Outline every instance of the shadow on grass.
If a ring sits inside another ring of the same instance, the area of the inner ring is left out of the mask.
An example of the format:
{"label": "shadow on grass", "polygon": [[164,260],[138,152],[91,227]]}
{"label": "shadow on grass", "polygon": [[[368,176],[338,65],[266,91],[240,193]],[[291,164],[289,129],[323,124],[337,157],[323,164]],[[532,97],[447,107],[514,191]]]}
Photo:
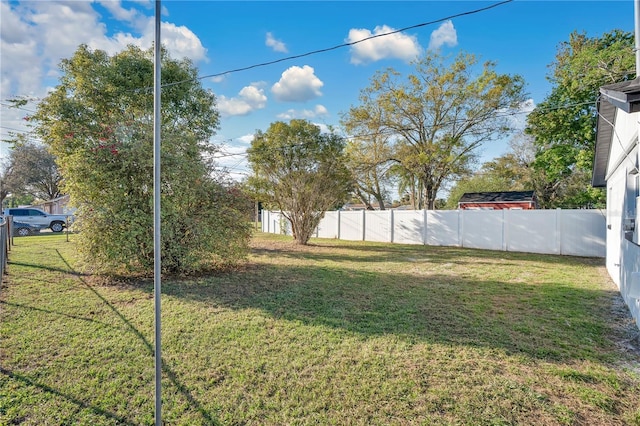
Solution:
{"label": "shadow on grass", "polygon": [[[81,274],[77,273],[56,248],[57,255],[67,267],[66,273],[71,273],[76,276],[82,283],[89,290],[107,306],[126,326],[137,338],[141,340],[151,355],[154,356],[155,354],[154,346],[147,339],[121,312],[92,286],[88,284]],[[207,425],[218,425],[219,423],[202,405],[193,395],[189,389],[179,379],[176,373],[162,359],[162,371],[176,388],[185,398],[189,403],[193,407],[200,413]]]}
{"label": "shadow on grass", "polygon": [[74,315],[67,314],[62,312],[46,309],[36,307],[17,303],[7,302],[0,299],[0,305],[4,305],[23,309],[28,310],[46,313],[60,316],[76,320],[84,321],[98,324],[110,327],[110,325],[92,318]]}
{"label": "shadow on grass", "polygon": [[114,420],[119,424],[126,425],[136,425],[127,419],[114,413],[88,403],[68,394],[63,393],[56,389],[45,384],[37,382],[26,376],[6,369],[0,366],[0,373],[27,386],[35,387],[43,391],[65,399],[83,409],[87,409],[98,415]]}
{"label": "shadow on grass", "polygon": [[[500,279],[480,279],[459,272],[452,273],[450,265],[460,262],[450,251],[438,251],[437,255],[423,251],[401,250],[406,265],[401,273],[381,272],[360,264],[371,262],[358,255],[315,253],[312,248],[304,251],[295,250],[288,252],[257,250],[256,255],[278,256],[282,254],[306,259],[296,265],[255,265],[243,271],[195,280],[176,280],[163,282],[163,294],[236,309],[257,308],[275,318],[301,322],[306,325],[331,327],[368,336],[393,334],[411,341],[472,346],[500,349],[509,354],[518,354],[537,359],[555,360],[576,359],[605,359],[612,350],[610,335],[611,307],[617,294],[614,290],[582,288],[557,282],[545,278],[534,284],[527,282],[527,274],[536,269],[513,268],[516,274],[523,272],[523,277],[516,276]],[[475,251],[469,258],[468,268],[488,262],[495,266],[485,255],[494,256],[494,252],[487,253]],[[420,262],[406,262],[407,253],[412,255],[427,254],[431,262],[428,270],[422,269]],[[555,261],[559,266],[592,265],[592,259],[568,258],[565,262],[562,258]],[[501,253],[507,261],[517,265],[525,255]],[[384,253],[380,259],[400,261],[397,255]],[[335,260],[335,264],[317,263],[328,259]]]}
{"label": "shadow on grass", "polygon": [[26,263],[22,262],[15,262],[9,260],[7,265],[14,265],[24,267],[47,270],[54,272],[61,272],[81,277],[87,275],[81,273],[74,270],[69,270],[61,268],[39,264]]}
{"label": "shadow on grass", "polygon": [[[274,248],[259,247],[254,249],[255,253],[261,255],[275,254],[292,258],[312,258],[319,261],[323,260],[341,262],[348,260],[356,260],[360,262],[386,262],[393,261],[397,262],[423,258],[438,262],[445,262],[462,265],[471,264],[492,264],[498,261],[516,265],[520,262],[541,262],[556,265],[576,265],[580,264],[599,265],[604,265],[604,258],[553,255],[455,247],[380,243],[373,243],[367,242],[312,239],[308,246],[300,246],[291,241],[277,241]],[[345,257],[344,251],[352,253]],[[309,249],[316,250],[312,254]],[[486,261],[478,261],[479,258]]]}

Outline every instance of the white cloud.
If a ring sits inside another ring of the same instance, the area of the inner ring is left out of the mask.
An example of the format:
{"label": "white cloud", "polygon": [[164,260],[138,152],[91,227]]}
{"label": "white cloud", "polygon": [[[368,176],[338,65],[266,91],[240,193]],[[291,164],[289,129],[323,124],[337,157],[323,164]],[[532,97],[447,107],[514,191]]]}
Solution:
{"label": "white cloud", "polygon": [[221,114],[226,117],[233,116],[246,115],[255,110],[264,108],[266,106],[267,98],[262,87],[260,89],[261,83],[252,83],[252,84],[241,89],[237,97],[229,98],[222,95],[218,96],[218,108]]}
{"label": "white cloud", "polygon": [[[162,43],[174,58],[182,58],[186,57],[196,62],[201,61],[208,62],[206,55],[207,51],[203,46],[200,40],[191,30],[184,26],[178,26],[172,23],[166,22],[161,22]],[[92,40],[88,45],[92,48],[104,50],[111,54],[116,53],[124,49],[130,44],[138,46],[143,49],[148,49],[152,47],[155,35],[155,22],[154,18],[145,18],[144,23],[139,25],[143,27],[141,36],[135,36],[131,33],[119,32],[110,38],[103,36]]]}
{"label": "white cloud", "polygon": [[237,140],[237,141],[245,145],[250,145],[253,140],[255,135],[253,134],[248,134],[235,139]]}
{"label": "white cloud", "polygon": [[231,178],[236,180],[240,180],[248,174],[249,167],[246,155],[246,146],[239,146],[223,144],[220,148],[220,151],[213,156],[219,168],[223,168],[227,170]]}
{"label": "white cloud", "polygon": [[457,33],[451,20],[449,20],[441,24],[438,29],[434,30],[431,34],[428,49],[431,50],[435,50],[439,49],[443,46],[453,47],[458,44],[457,39]]}
{"label": "white cloud", "polygon": [[288,51],[285,44],[281,41],[275,39],[272,34],[271,32],[267,32],[266,35],[266,46],[271,47],[274,51],[279,52],[287,53]]}
{"label": "white cloud", "polygon": [[106,31],[105,27],[98,22],[99,17],[88,2],[57,3],[49,2],[36,2],[13,4],[1,2],[1,26],[0,55],[2,82],[2,98],[21,95],[43,96],[45,92],[43,79],[56,69],[61,59],[70,56],[80,43]]}
{"label": "white cloud", "polygon": [[[81,43],[86,43],[91,49],[102,49],[112,54],[122,50],[130,43],[147,49],[152,46],[154,33],[154,19],[143,15],[137,11],[122,8],[119,2],[105,2],[104,6],[119,19],[123,19],[130,27],[131,32],[121,31],[111,36],[107,36],[107,29],[96,9],[98,4],[84,1],[64,2],[50,2],[38,1],[22,3],[10,3],[2,1],[0,5],[0,60],[2,64],[1,70],[0,97],[5,98],[22,95],[45,96],[47,87],[55,84],[54,78],[58,76],[58,65],[63,58],[71,57]],[[206,61],[206,50],[196,35],[186,27],[163,21],[162,26],[164,44],[175,58],[187,57],[195,61]]]}
{"label": "white cloud", "polygon": [[[161,27],[162,35],[162,42],[173,56],[179,58],[187,57],[195,61],[203,61],[208,62],[206,55],[206,50],[203,46],[200,40],[191,30],[184,26],[178,26],[172,23],[163,22]],[[153,20],[150,20],[150,25],[148,29],[148,34],[154,35],[153,26]]]}
{"label": "white cloud", "polygon": [[526,121],[528,116],[535,108],[535,101],[532,99],[527,99],[521,103],[516,111],[513,111],[516,113],[509,117],[510,124],[516,129],[520,130],[524,130],[526,127]]}
{"label": "white cloud", "polygon": [[322,123],[312,123],[315,125],[319,127],[321,133],[332,133],[331,129],[326,124]]}
{"label": "white cloud", "polygon": [[300,110],[290,109],[283,113],[278,114],[276,118],[287,120],[299,118],[309,119],[328,115],[328,110],[323,105],[317,104],[313,110],[304,109]]}
{"label": "white cloud", "polygon": [[98,3],[109,11],[112,15],[115,18],[122,21],[133,22],[137,18],[139,14],[137,10],[132,8],[130,9],[125,9],[122,5],[120,0],[99,0]]}
{"label": "white cloud", "polygon": [[[415,37],[400,33],[397,33],[378,37],[355,44],[351,48],[351,63],[356,64],[363,64],[389,58],[394,58],[403,60],[408,62],[416,58],[420,53],[422,49]],[[373,33],[367,29],[350,29],[347,41],[351,43],[376,35],[385,34],[394,31],[394,29],[386,25],[375,27]]]}
{"label": "white cloud", "polygon": [[280,80],[270,88],[278,101],[303,102],[318,97],[322,95],[320,88],[325,84],[314,74],[315,70],[311,67],[307,65],[301,67],[293,66],[283,72]]}

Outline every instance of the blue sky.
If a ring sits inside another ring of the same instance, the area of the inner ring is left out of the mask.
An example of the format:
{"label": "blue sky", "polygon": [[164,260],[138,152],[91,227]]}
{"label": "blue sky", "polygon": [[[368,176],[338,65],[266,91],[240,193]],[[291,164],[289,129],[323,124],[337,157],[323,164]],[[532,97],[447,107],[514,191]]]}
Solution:
{"label": "blue sky", "polygon": [[[545,98],[551,88],[546,78],[558,47],[575,30],[594,37],[615,29],[633,31],[633,1],[515,1],[485,11],[448,20],[327,52],[203,80],[203,85],[215,92],[222,115],[221,127],[213,141],[222,144],[224,153],[239,154],[219,160],[238,177],[247,172],[243,154],[256,129],[265,130],[272,121],[304,117],[322,126],[338,126],[341,114],[357,103],[359,92],[367,87],[374,72],[391,67],[405,74],[411,70],[410,61],[429,49],[437,49],[446,55],[464,51],[495,62],[498,72],[523,75],[530,101],[522,107],[525,112]],[[498,2],[470,1],[383,1],[327,2],[163,1],[162,40],[174,57],[190,57],[205,76],[331,47],[372,35],[437,20],[488,6]],[[0,2],[0,84],[0,134],[4,140],[11,131],[24,130],[23,118],[58,80],[57,65],[62,58],[69,57],[81,42],[114,53],[130,43],[149,48],[153,39],[153,2],[129,1]],[[484,146],[481,159],[486,161],[506,151],[506,140]],[[34,100],[23,110],[8,110],[5,100],[17,96],[29,97]],[[3,145],[0,156],[6,157],[7,147]]]}

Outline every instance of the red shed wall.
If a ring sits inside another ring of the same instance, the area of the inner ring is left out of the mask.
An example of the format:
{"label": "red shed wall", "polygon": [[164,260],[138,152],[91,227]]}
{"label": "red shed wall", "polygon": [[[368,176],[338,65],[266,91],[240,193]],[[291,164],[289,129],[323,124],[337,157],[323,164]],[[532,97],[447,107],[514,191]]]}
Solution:
{"label": "red shed wall", "polygon": [[503,202],[481,203],[465,203],[459,203],[459,208],[462,209],[478,208],[485,209],[498,209],[496,210],[505,209],[519,208],[522,209],[535,209],[533,202]]}

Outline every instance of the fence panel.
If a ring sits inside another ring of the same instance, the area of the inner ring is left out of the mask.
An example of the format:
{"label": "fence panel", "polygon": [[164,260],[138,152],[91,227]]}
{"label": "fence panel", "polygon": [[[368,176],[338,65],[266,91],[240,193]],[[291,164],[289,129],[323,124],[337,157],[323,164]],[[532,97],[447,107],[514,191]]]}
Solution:
{"label": "fence panel", "polygon": [[[323,238],[339,238],[345,240],[360,240],[414,244],[424,244],[436,246],[460,246],[472,248],[596,257],[606,257],[606,217],[600,210],[470,210],[418,211],[396,210],[392,211],[349,211],[327,212],[316,231],[317,236]],[[291,234],[288,223],[279,212],[264,212],[263,232]]]}
{"label": "fence panel", "polygon": [[560,254],[567,255],[594,257],[606,257],[606,212],[599,210],[560,210],[561,245]]}
{"label": "fence panel", "polygon": [[394,243],[410,244],[424,244],[424,233],[425,229],[424,218],[424,211],[404,210],[393,210],[394,219],[393,240]]}
{"label": "fence panel", "polygon": [[273,211],[266,215],[268,219],[265,225],[263,222],[263,227],[266,226],[267,228],[267,232],[271,233],[278,234],[286,233],[287,230],[288,222],[282,213],[278,212],[273,212]]}
{"label": "fence panel", "polygon": [[363,220],[365,211],[340,211],[340,233],[339,238],[343,240],[359,241],[363,240]]}
{"label": "fence panel", "polygon": [[505,211],[506,219],[505,223],[506,249],[510,251],[555,254],[560,254],[560,248],[558,244],[557,223],[557,213],[553,210],[512,210]]}
{"label": "fence panel", "polygon": [[330,212],[326,212],[324,216],[321,220],[318,226],[317,231],[317,237],[322,238],[338,239],[338,226],[339,212],[335,211]]}
{"label": "fence panel", "polygon": [[375,242],[391,242],[391,211],[387,210],[383,211],[370,211],[366,212],[365,223],[365,240]]}
{"label": "fence panel", "polygon": [[460,233],[460,210],[439,211],[431,210],[427,211],[426,236],[426,244],[437,246],[459,246],[461,242]]}
{"label": "fence panel", "polygon": [[463,247],[484,249],[499,250],[503,250],[503,212],[500,210],[464,210],[462,216]]}

